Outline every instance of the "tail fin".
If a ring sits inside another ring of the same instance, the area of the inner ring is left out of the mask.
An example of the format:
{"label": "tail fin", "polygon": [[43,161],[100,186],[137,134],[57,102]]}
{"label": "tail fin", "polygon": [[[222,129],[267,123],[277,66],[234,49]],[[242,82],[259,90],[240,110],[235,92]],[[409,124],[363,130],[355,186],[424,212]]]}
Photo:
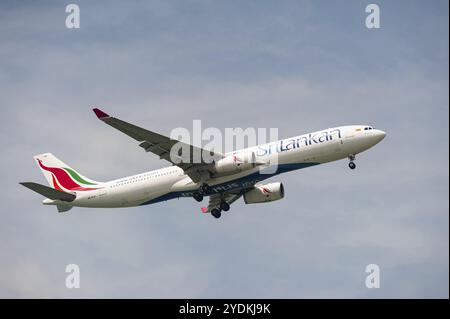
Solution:
{"label": "tail fin", "polygon": [[46,153],[44,154],[36,155],[34,158],[50,186],[57,190],[64,191],[82,191],[93,190],[99,188],[101,183],[90,179],[82,175],[50,153]]}

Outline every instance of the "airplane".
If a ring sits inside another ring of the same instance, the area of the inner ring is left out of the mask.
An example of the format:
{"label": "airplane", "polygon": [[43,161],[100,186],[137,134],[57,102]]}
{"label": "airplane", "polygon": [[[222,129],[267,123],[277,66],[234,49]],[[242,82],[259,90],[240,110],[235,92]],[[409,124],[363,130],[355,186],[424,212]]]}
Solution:
{"label": "airplane", "polygon": [[[376,145],[386,136],[385,132],[368,125],[353,125],[336,127],[222,154],[184,143],[113,117],[97,108],[92,108],[98,119],[136,140],[145,151],[153,153],[173,164],[167,167],[106,182],[100,182],[87,178],[60,160],[50,153],[46,153],[34,156],[35,161],[43,173],[50,187],[32,182],[24,182],[20,184],[46,197],[43,201],[43,205],[56,205],[58,212],[66,212],[74,207],[109,208],[141,206],[182,197],[192,197],[200,203],[205,197],[209,197],[208,206],[200,208],[203,213],[209,213],[216,218],[220,218],[223,212],[230,211],[230,205],[242,196],[246,204],[271,202],[284,198],[284,185],[280,182],[261,183],[268,178],[283,173],[348,158],[349,169],[356,169],[356,155]],[[201,160],[193,161],[194,152],[207,153],[212,157],[209,161],[204,160],[202,155]],[[187,147],[182,152],[174,155],[171,150],[175,145]]]}

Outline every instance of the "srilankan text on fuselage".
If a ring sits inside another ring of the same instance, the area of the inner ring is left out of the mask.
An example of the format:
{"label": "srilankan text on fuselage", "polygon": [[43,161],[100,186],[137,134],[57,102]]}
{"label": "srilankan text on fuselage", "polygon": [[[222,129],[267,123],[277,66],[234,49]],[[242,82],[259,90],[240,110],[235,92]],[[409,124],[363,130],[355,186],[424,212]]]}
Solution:
{"label": "srilankan text on fuselage", "polygon": [[311,133],[292,138],[287,139],[263,145],[257,147],[256,156],[264,156],[291,150],[294,149],[310,146],[314,144],[319,144],[328,141],[341,138],[341,129],[333,129],[331,130],[327,130],[314,133]]}

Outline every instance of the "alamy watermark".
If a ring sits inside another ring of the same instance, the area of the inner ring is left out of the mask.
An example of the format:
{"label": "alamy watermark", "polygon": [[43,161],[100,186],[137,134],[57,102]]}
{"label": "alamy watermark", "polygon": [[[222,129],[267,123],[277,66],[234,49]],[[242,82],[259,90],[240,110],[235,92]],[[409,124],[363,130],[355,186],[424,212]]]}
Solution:
{"label": "alamy watermark", "polygon": [[80,9],[78,5],[76,4],[70,4],[66,6],[65,11],[68,14],[65,21],[66,28],[71,29],[79,29],[80,27]]}
{"label": "alamy watermark", "polygon": [[68,264],[65,269],[65,272],[69,274],[66,277],[65,282],[66,288],[71,289],[76,288],[80,288],[80,269],[78,265],[76,264]]}
{"label": "alamy watermark", "polygon": [[376,4],[370,4],[366,6],[365,13],[369,13],[366,18],[365,23],[366,27],[369,29],[379,29],[380,27],[380,7]]}
{"label": "alamy watermark", "polygon": [[[259,167],[262,174],[270,174],[277,170],[278,162],[278,157],[277,152],[273,152],[270,157],[261,158],[258,154],[258,145],[265,144],[278,140],[278,128],[225,128],[223,133],[219,128],[210,127],[203,129],[201,120],[194,120],[191,132],[186,128],[180,127],[176,128],[171,131],[170,138],[179,142],[173,145],[170,150],[170,161],[176,164],[185,163],[193,163],[214,164],[220,161],[233,161],[239,164],[252,164]],[[217,154],[226,155],[224,159]]]}
{"label": "alamy watermark", "polygon": [[376,288],[380,288],[380,267],[376,264],[370,264],[366,266],[365,271],[365,272],[370,274],[366,277],[365,283],[366,287],[370,289]]}

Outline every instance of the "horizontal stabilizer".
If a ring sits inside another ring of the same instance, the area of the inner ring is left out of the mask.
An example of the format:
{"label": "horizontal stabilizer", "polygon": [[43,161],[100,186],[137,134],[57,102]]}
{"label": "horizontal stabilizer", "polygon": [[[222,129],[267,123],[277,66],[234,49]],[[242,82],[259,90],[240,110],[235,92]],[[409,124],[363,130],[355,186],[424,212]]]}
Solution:
{"label": "horizontal stabilizer", "polygon": [[46,197],[53,200],[59,200],[64,201],[71,202],[76,199],[76,195],[57,190],[37,183],[29,182],[22,182],[20,184]]}
{"label": "horizontal stabilizer", "polygon": [[57,207],[57,209],[59,213],[66,212],[73,208],[73,206],[71,206],[64,204],[58,204]]}

